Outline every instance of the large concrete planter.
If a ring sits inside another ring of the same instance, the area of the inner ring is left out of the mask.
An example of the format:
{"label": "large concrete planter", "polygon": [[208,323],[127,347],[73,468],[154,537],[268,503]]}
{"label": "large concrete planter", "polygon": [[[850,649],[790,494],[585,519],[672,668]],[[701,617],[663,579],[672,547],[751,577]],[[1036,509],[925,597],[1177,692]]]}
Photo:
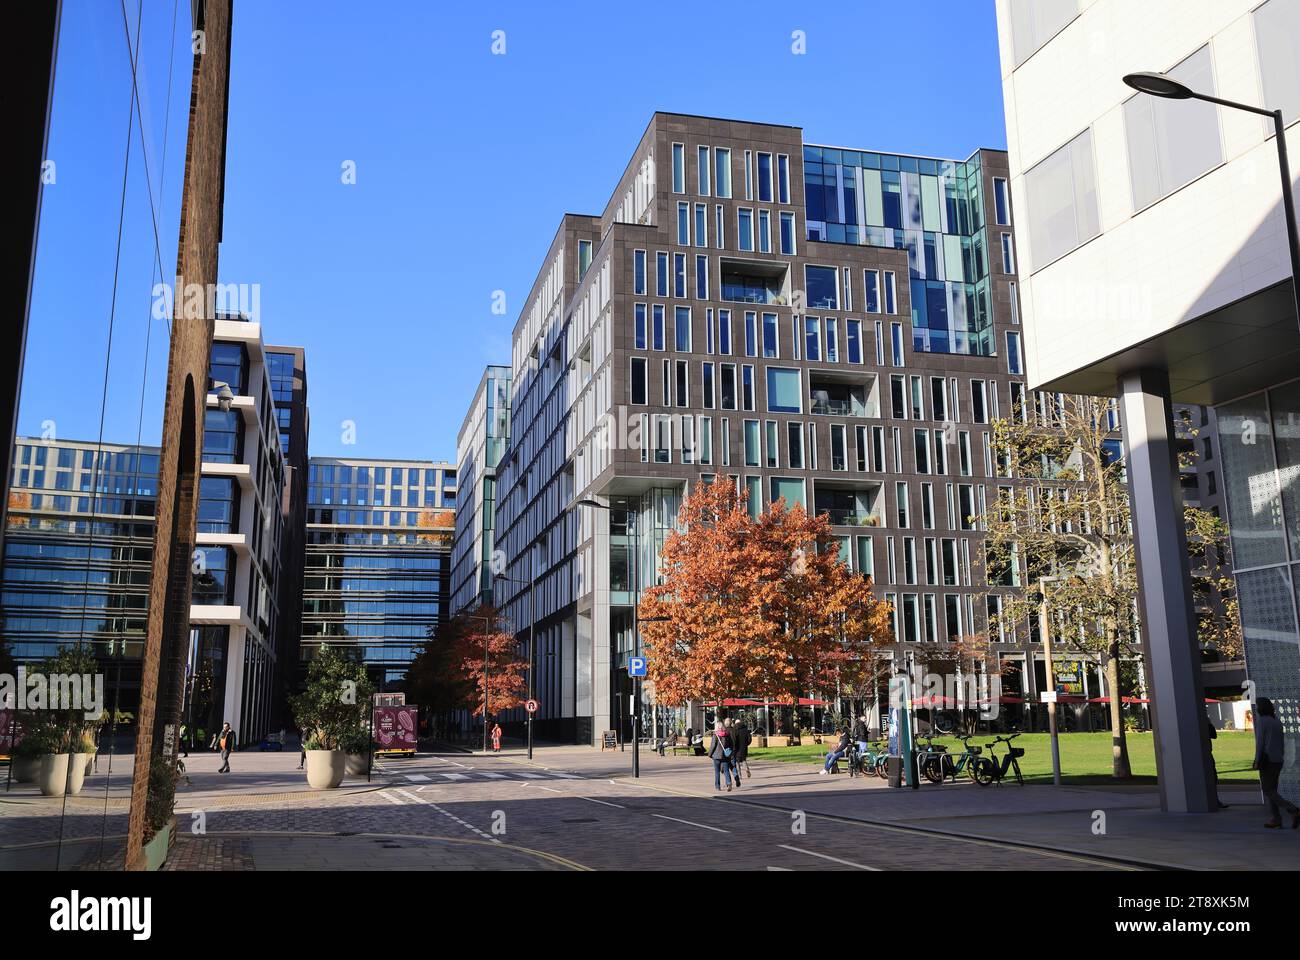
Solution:
{"label": "large concrete planter", "polygon": [[40,764],[36,780],[42,795],[47,796],[59,797],[64,796],[68,786],[69,776],[68,764],[70,755],[63,753],[59,754],[45,754],[40,757]]}
{"label": "large concrete planter", "polygon": [[20,783],[30,783],[36,781],[40,767],[40,756],[21,756],[12,758],[13,777],[14,781]]}
{"label": "large concrete planter", "polygon": [[67,789],[68,794],[75,796],[81,792],[93,758],[94,754],[71,754],[69,758]]}
{"label": "large concrete planter", "polygon": [[370,765],[370,757],[369,753],[357,754],[350,753],[346,755],[346,774],[349,776],[366,776],[369,771]]}
{"label": "large concrete planter", "polygon": [[337,788],[343,780],[346,770],[347,755],[342,751],[306,750],[306,764],[307,778],[310,788],[320,790]]}

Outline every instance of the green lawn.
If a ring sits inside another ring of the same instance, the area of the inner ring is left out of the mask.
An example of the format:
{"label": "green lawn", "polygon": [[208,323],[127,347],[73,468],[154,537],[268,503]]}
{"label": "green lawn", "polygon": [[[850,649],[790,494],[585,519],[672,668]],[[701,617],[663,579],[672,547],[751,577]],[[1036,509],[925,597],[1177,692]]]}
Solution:
{"label": "green lawn", "polygon": [[[1073,732],[1060,735],[1062,782],[1077,783],[1112,783],[1110,733]],[[1254,735],[1248,732],[1220,732],[1213,745],[1220,782],[1254,782],[1258,775],[1250,769],[1254,751]],[[1030,782],[1051,782],[1051,759],[1050,736],[1045,733],[1024,733],[1015,741],[1027,752],[1019,761],[1022,772]],[[1127,737],[1131,765],[1135,783],[1155,783],[1155,766],[1153,741],[1151,733],[1131,733]],[[794,762],[821,763],[830,747],[807,743],[799,747],[752,747],[749,751],[750,758]],[[961,743],[950,736],[934,739],[948,746],[950,752],[961,753]],[[978,734],[971,742],[982,747],[993,740],[993,734]],[[1004,752],[1004,745],[998,744],[998,756]]]}

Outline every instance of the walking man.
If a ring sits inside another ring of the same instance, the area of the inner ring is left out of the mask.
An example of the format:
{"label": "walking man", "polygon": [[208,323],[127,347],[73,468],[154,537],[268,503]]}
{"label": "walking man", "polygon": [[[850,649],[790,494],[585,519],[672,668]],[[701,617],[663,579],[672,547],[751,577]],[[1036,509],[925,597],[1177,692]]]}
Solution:
{"label": "walking man", "polygon": [[715,791],[721,791],[721,779],[725,776],[728,792],[732,791],[732,778],[731,774],[733,749],[725,726],[720,719],[716,724],[713,743],[710,748],[708,755],[713,762],[715,778]]}
{"label": "walking man", "polygon": [[752,778],[752,772],[749,767],[747,758],[748,748],[752,739],[751,734],[743,719],[737,720],[732,729],[735,773],[738,785],[740,781],[742,768],[746,777]]}
{"label": "walking man", "polygon": [[1282,827],[1281,810],[1285,809],[1290,816],[1292,829],[1300,828],[1300,809],[1279,794],[1279,782],[1284,760],[1284,733],[1282,725],[1275,715],[1274,705],[1269,698],[1262,697],[1257,701],[1255,722],[1256,754],[1253,767],[1259,771],[1261,789],[1271,809],[1271,819],[1264,824],[1266,828],[1277,829]]}
{"label": "walking man", "polygon": [[225,722],[218,736],[218,743],[222,761],[222,765],[217,772],[224,773],[230,773],[229,758],[235,744],[235,732],[231,727],[230,722]]}

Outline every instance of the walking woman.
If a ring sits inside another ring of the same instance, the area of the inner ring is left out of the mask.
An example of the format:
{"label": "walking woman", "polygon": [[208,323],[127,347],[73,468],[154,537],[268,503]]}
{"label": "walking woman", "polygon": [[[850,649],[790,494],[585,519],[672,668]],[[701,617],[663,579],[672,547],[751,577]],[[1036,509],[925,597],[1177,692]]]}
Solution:
{"label": "walking woman", "polygon": [[491,731],[491,736],[493,752],[500,752],[502,732],[500,724],[495,722]]}
{"label": "walking woman", "polygon": [[727,730],[720,719],[716,724],[713,743],[708,754],[713,763],[715,778],[715,791],[721,791],[721,780],[725,776],[728,792],[732,791],[732,760],[733,750]]}

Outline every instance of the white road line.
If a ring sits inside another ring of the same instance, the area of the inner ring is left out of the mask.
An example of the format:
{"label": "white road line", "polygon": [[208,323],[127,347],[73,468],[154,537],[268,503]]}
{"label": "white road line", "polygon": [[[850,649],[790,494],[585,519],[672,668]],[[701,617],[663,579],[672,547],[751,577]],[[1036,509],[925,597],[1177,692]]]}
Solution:
{"label": "white road line", "polygon": [[499,838],[494,837],[439,806],[430,800],[414,796],[403,789],[398,789],[397,792],[416,802],[425,804],[485,840],[498,844],[502,842]]}
{"label": "white road line", "polygon": [[411,781],[418,782],[427,782],[431,779],[427,775],[421,774],[405,774],[406,778]]}
{"label": "white road line", "polygon": [[485,778],[496,779],[507,779],[507,775],[502,773],[494,772],[480,772],[479,775]]}
{"label": "white road line", "polygon": [[380,791],[379,794],[391,803],[398,805],[405,805],[402,801],[395,798],[385,791]]}
{"label": "white road line", "polygon": [[583,779],[580,775],[552,771],[552,776],[561,779]]}
{"label": "white road line", "polygon": [[545,775],[527,772],[517,772],[516,776],[530,780],[545,779]]}
{"label": "white road line", "polygon": [[780,844],[779,847],[786,850],[796,852],[834,862],[866,871],[877,872],[883,872],[881,868],[863,865],[846,860],[809,850],[804,849],[789,845]]}
{"label": "white road line", "polygon": [[443,773],[438,775],[454,781],[462,781],[470,779],[468,775],[457,773]]}
{"label": "white road line", "polygon": [[663,819],[697,827],[721,833],[730,833],[730,831],[715,827],[677,818],[659,814],[651,814],[652,816]]}
{"label": "white road line", "polygon": [[619,809],[627,809],[624,806],[614,803],[590,797],[578,797],[579,799],[583,799],[595,803],[608,806],[615,807]]}
{"label": "white road line", "polygon": [[765,869],[769,872],[793,872],[791,868],[785,867],[768,865]]}

